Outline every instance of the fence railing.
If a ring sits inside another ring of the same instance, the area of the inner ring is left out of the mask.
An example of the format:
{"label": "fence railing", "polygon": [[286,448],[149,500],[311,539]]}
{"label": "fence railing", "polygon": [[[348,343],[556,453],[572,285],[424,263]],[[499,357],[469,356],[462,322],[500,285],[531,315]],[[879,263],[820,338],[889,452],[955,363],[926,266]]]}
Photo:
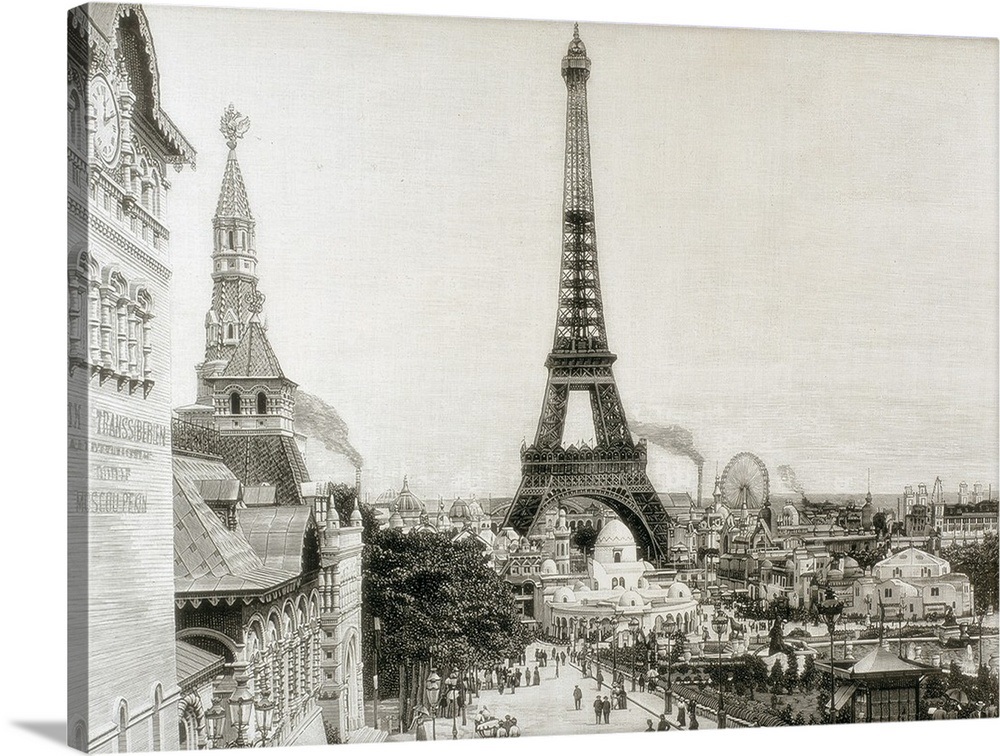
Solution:
{"label": "fence railing", "polygon": [[216,456],[220,455],[220,434],[213,428],[172,417],[171,425],[172,441],[172,448],[176,451],[184,451],[197,454]]}

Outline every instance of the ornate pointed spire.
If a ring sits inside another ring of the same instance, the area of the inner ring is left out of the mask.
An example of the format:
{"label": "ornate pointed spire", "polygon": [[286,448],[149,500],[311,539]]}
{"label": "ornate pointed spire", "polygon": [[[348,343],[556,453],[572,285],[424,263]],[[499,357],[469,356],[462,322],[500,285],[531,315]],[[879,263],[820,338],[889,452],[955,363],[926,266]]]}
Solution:
{"label": "ornate pointed spire", "polygon": [[226,109],[221,119],[220,130],[226,138],[226,142],[230,151],[228,157],[216,212],[216,220],[225,219],[236,219],[252,222],[253,218],[249,205],[246,189],[235,151],[238,142],[246,133],[250,125],[249,117],[242,115],[231,103]]}

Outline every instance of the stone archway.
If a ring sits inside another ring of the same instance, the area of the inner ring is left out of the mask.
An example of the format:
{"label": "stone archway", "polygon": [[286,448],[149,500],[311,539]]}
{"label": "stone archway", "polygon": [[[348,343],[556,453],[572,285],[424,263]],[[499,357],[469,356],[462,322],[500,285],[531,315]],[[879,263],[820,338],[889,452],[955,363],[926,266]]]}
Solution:
{"label": "stone archway", "polygon": [[357,638],[356,634],[351,634],[345,645],[344,656],[344,674],[343,678],[344,684],[342,714],[342,722],[346,732],[358,729],[362,723],[359,716],[358,710],[361,705],[358,664],[358,649]]}

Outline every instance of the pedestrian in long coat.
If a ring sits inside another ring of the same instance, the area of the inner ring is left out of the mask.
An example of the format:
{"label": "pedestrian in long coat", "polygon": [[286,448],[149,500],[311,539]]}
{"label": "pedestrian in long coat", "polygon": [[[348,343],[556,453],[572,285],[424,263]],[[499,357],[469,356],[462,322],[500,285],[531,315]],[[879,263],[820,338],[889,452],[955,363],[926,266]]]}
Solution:
{"label": "pedestrian in long coat", "polygon": [[580,710],[583,696],[582,691],[578,685],[574,687],[573,696],[575,707],[576,710]]}
{"label": "pedestrian in long coat", "polygon": [[678,706],[677,722],[680,727],[686,727],[686,710],[683,702],[681,701]]}
{"label": "pedestrian in long coat", "polygon": [[601,690],[604,679],[603,675],[599,668],[596,674],[597,690]]}
{"label": "pedestrian in long coat", "polygon": [[609,698],[605,696],[602,703],[602,707],[604,723],[609,725],[610,719],[611,704]]}
{"label": "pedestrian in long coat", "polygon": [[532,682],[533,685],[536,686],[540,685],[540,676],[538,667],[536,666],[533,673]]}
{"label": "pedestrian in long coat", "polygon": [[691,706],[690,717],[688,728],[690,730],[699,730],[699,723],[696,714],[696,707],[692,702]]}
{"label": "pedestrian in long coat", "polygon": [[669,730],[669,724],[665,716],[666,715],[661,714],[657,726],[657,731],[665,731]]}
{"label": "pedestrian in long coat", "polygon": [[645,692],[645,682],[646,678],[645,673],[640,673],[638,676],[638,687],[640,692]]}
{"label": "pedestrian in long coat", "polygon": [[567,656],[565,651],[564,651],[560,653],[560,656],[561,662],[564,666],[566,664]]}
{"label": "pedestrian in long coat", "polygon": [[601,724],[602,715],[603,709],[603,704],[600,694],[595,699],[593,706],[595,714],[596,724]]}

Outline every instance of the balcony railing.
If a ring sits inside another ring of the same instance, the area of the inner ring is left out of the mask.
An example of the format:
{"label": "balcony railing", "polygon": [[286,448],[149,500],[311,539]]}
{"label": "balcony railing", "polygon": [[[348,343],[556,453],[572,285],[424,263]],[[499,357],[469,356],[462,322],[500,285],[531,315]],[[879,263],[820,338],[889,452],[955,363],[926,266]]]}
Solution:
{"label": "balcony railing", "polygon": [[176,418],[172,418],[171,428],[172,432],[172,447],[174,451],[181,451],[210,456],[220,456],[220,435],[214,428]]}

